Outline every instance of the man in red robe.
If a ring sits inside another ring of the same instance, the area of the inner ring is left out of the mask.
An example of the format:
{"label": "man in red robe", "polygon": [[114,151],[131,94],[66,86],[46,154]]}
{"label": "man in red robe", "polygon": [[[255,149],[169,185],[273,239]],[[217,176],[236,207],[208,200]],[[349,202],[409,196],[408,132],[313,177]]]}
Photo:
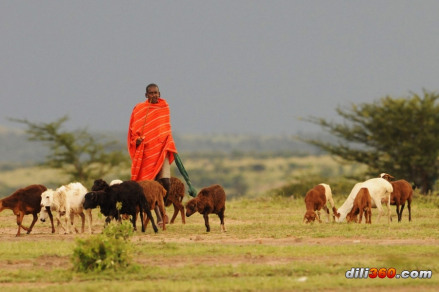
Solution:
{"label": "man in red robe", "polygon": [[160,98],[160,92],[157,84],[149,84],[146,88],[146,101],[138,104],[134,108],[131,115],[129,126],[127,141],[129,153],[132,161],[131,172],[131,180],[135,181],[150,180],[157,180],[163,185],[168,195],[170,184],[170,165],[174,160],[174,153],[178,153],[172,136],[170,120],[170,112],[168,104],[164,99]]}

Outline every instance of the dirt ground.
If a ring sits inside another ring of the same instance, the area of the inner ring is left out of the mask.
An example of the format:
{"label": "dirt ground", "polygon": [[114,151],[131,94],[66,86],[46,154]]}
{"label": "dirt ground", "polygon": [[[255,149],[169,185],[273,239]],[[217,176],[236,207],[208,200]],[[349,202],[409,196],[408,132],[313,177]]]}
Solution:
{"label": "dirt ground", "polygon": [[[231,233],[219,234],[213,237],[209,234],[202,234],[182,236],[167,234],[166,237],[162,236],[147,236],[152,233],[150,229],[144,234],[137,234],[132,237],[133,242],[141,242],[190,243],[194,242],[201,243],[221,243],[227,245],[244,245],[259,244],[279,246],[320,245],[350,245],[364,243],[380,245],[403,245],[407,244],[426,245],[435,245],[439,244],[439,240],[433,239],[376,239],[354,238],[335,237],[317,238],[304,238],[292,237],[276,239],[274,238],[254,238],[244,239],[236,237]],[[0,241],[19,242],[26,241],[30,241],[34,242],[39,241],[43,242],[52,240],[73,241],[78,237],[88,237],[87,228],[85,234],[59,234],[57,230],[56,234],[52,234],[49,222],[42,223],[38,221],[30,234],[26,234],[26,231],[22,230],[20,238],[15,236],[18,228],[15,224],[15,216],[0,216],[0,237]],[[33,259],[24,259],[18,260],[0,261],[0,269],[14,269],[12,270],[31,268],[50,269],[67,267],[71,265],[69,257],[65,256],[44,256],[37,260]],[[283,258],[258,257],[249,255],[214,258],[205,257],[194,259],[198,264],[204,263],[208,264],[214,262],[228,264],[234,264],[249,263],[274,265],[288,263],[297,260],[297,257]],[[175,258],[167,260],[164,259],[158,262],[148,258],[140,258],[135,260],[138,264],[145,265],[176,266],[188,265],[188,258],[181,258],[179,263]],[[103,226],[94,226],[94,233],[100,233]],[[24,223],[28,226],[31,220],[31,215]]]}

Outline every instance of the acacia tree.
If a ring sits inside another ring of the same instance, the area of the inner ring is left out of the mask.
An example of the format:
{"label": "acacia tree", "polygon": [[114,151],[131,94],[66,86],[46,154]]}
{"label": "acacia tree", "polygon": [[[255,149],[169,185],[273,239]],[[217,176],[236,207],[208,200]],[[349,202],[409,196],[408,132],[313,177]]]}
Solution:
{"label": "acacia tree", "polygon": [[54,168],[60,169],[70,177],[70,179],[85,182],[89,182],[94,179],[100,178],[111,171],[115,167],[127,162],[127,158],[117,146],[115,141],[101,142],[102,139],[98,142],[96,137],[90,134],[84,129],[73,131],[66,131],[61,129],[64,123],[68,120],[67,115],[53,122],[37,124],[27,120],[13,119],[12,120],[26,125],[28,127],[25,131],[28,136],[28,141],[40,141],[46,144],[49,150],[43,165]]}
{"label": "acacia tree", "polygon": [[422,195],[432,191],[438,176],[439,165],[438,161],[439,147],[439,107],[437,103],[439,95],[433,92],[424,91],[422,97],[413,93],[409,96],[404,98],[393,98],[387,96],[372,104],[351,105],[348,109],[336,108],[337,113],[344,119],[343,123],[330,122],[325,119],[310,117],[305,120],[321,126],[336,137],[336,142],[326,142],[315,139],[302,139],[303,141],[316,146],[344,160],[362,163],[368,166],[368,174],[376,176],[383,172],[388,173],[399,179],[406,179],[419,188]]}

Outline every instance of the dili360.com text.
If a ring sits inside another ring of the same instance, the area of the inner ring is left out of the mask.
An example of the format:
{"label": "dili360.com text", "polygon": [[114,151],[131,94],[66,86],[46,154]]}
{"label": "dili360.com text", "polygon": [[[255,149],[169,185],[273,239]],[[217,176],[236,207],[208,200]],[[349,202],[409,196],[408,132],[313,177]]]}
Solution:
{"label": "dili360.com text", "polygon": [[369,278],[373,279],[376,278],[380,278],[411,279],[430,279],[432,276],[432,270],[404,270],[399,273],[398,274],[395,268],[352,268],[346,271],[345,276],[348,279],[365,279]]}

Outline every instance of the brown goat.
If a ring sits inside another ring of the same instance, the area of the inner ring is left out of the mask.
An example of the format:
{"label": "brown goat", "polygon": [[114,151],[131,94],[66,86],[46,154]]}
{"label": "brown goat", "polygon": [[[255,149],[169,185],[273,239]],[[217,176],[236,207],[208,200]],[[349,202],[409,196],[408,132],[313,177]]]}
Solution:
{"label": "brown goat", "polygon": [[[407,206],[409,213],[409,223],[411,220],[411,204],[413,193],[412,187],[408,181],[401,179],[402,180],[392,181],[394,177],[383,172],[380,176],[388,181],[392,184],[393,190],[391,194],[390,203],[392,205],[396,205],[396,210],[398,218],[398,222],[400,222],[402,218],[402,213],[406,202],[407,202]],[[401,205],[401,210],[400,208]]]}
{"label": "brown goat", "polygon": [[[152,211],[155,209],[156,205],[158,206],[163,218],[162,223],[163,221],[162,229],[166,231],[166,221],[165,219],[166,215],[166,211],[164,205],[164,196],[166,195],[166,191],[164,187],[158,182],[153,180],[146,180],[142,181],[138,181],[138,183],[142,188],[147,201]],[[144,216],[145,224],[145,229],[150,219]]]}
{"label": "brown goat", "polygon": [[328,222],[329,220],[329,210],[326,205],[329,201],[333,211],[333,220],[336,213],[337,215],[337,211],[334,205],[331,191],[329,185],[325,184],[320,184],[315,186],[307,192],[305,198],[306,212],[304,216],[303,222],[308,223],[313,222],[317,218],[320,223],[322,222],[320,216],[320,210],[323,208],[326,212],[328,216]]}
{"label": "brown goat", "polygon": [[[6,209],[12,210],[17,217],[18,232],[17,232],[16,236],[20,236],[20,232],[21,228],[27,231],[28,235],[31,231],[38,218],[38,214],[41,209],[41,194],[48,189],[42,185],[31,185],[24,188],[19,189],[9,196],[0,200],[0,212]],[[29,214],[33,214],[33,219],[30,227],[26,227],[22,225],[23,217]],[[53,214],[49,213],[52,223],[52,232],[54,232],[53,219],[52,215]]]}
{"label": "brown goat", "polygon": [[357,214],[359,214],[359,222],[357,223],[361,223],[364,211],[366,224],[371,224],[371,217],[372,199],[370,195],[369,190],[366,188],[361,188],[358,193],[354,200],[352,210],[347,214],[346,218],[347,222],[351,222],[352,221],[357,222]]}
{"label": "brown goat", "polygon": [[221,230],[225,232],[226,230],[224,223],[224,216],[226,196],[224,189],[219,185],[217,184],[201,189],[197,196],[189,201],[186,205],[186,216],[188,217],[198,211],[204,218],[206,228],[206,232],[210,232],[210,228],[208,216],[210,214],[217,214],[220,219],[221,223]]}
{"label": "brown goat", "polygon": [[175,177],[171,177],[170,180],[170,187],[168,195],[167,200],[165,203],[166,208],[172,204],[173,204],[174,210],[173,216],[172,217],[170,223],[173,224],[175,219],[179,212],[181,212],[182,223],[185,224],[184,206],[183,206],[182,202],[185,195],[185,186],[183,182],[179,179]]}

